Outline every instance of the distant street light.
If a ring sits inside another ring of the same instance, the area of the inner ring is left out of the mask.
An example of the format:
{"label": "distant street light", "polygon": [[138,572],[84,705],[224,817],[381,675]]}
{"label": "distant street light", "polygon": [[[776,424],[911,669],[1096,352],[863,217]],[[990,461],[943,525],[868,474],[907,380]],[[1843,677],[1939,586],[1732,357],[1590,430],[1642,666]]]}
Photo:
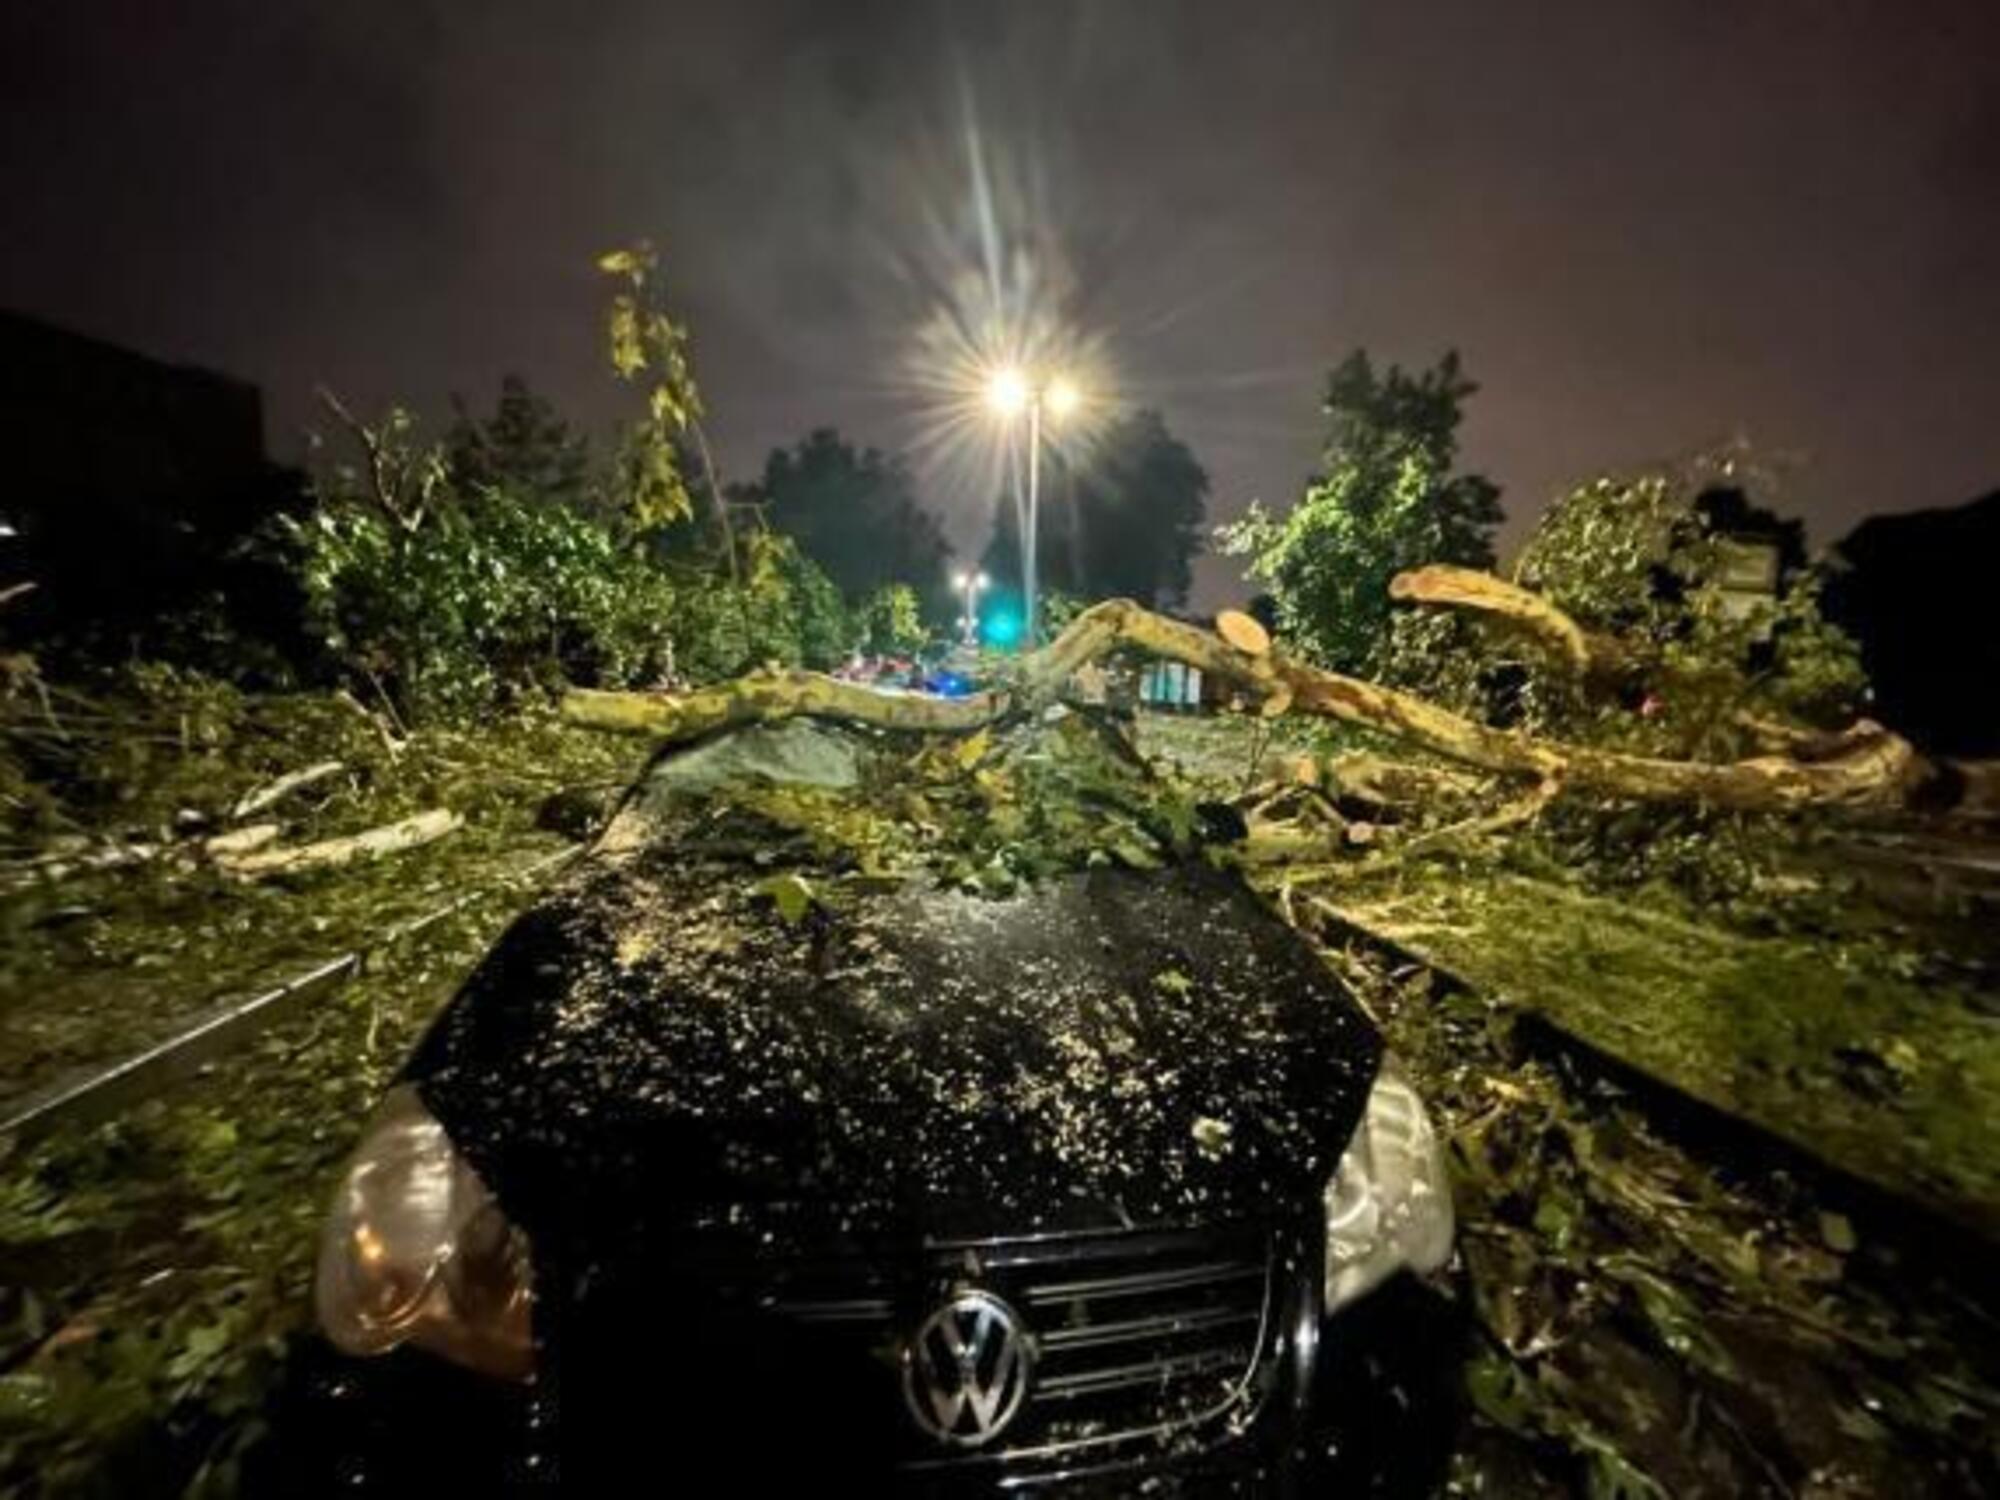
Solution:
{"label": "distant street light", "polygon": [[964,606],[960,620],[963,642],[968,645],[975,644],[978,624],[977,602],[979,594],[989,586],[988,575],[982,570],[975,573],[960,570],[953,576],[953,587],[964,597]]}
{"label": "distant street light", "polygon": [[1061,420],[1073,414],[1081,401],[1081,393],[1071,381],[1061,376],[1050,381],[1045,389],[1044,396],[1049,413],[1055,420]]}
{"label": "distant street light", "polygon": [[1021,540],[1024,602],[1023,637],[1029,650],[1035,644],[1038,600],[1038,531],[1040,454],[1043,418],[1059,423],[1075,413],[1083,399],[1075,383],[1060,373],[1038,381],[1017,367],[1007,366],[995,370],[988,379],[985,395],[988,406],[998,418],[1009,424],[1025,410],[1028,418],[1028,482]]}

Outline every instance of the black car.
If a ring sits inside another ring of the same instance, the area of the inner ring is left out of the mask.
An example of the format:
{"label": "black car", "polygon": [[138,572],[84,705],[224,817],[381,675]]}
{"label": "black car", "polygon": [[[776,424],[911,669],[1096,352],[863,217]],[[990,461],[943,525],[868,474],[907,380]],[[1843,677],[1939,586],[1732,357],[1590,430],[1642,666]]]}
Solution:
{"label": "black car", "polygon": [[866,741],[794,724],[745,731],[657,762],[578,870],[509,929],[432,1028],[363,1135],[325,1231],[316,1290],[320,1325],[339,1351],[336,1480],[399,1490],[508,1482],[594,1495],[656,1488],[756,1493],[1280,1490],[1303,1444],[1323,1324],[1400,1269],[1435,1270],[1451,1255],[1452,1215],[1435,1136],[1415,1093],[1385,1061],[1378,1033],[1316,955],[1231,875],[1196,857],[1154,869],[1082,868],[997,896],[920,881],[859,881],[851,898],[820,900],[785,864],[723,841],[698,810],[719,784],[795,784],[836,799],[865,774]]}

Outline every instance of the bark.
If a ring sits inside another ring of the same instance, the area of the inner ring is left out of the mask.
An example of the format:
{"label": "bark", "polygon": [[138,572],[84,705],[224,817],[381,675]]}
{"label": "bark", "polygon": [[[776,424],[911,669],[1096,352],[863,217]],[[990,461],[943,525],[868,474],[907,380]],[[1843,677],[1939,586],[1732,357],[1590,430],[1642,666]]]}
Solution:
{"label": "bark", "polygon": [[952,700],[886,693],[805,670],[753,675],[686,694],[650,694],[577,689],[564,694],[561,709],[563,719],[579,726],[645,736],[667,744],[683,743],[725,729],[799,716],[820,717],[884,728],[939,732],[970,732],[995,721],[1008,705],[989,692]]}
{"label": "bark", "polygon": [[1380,811],[1408,811],[1444,800],[1477,795],[1489,785],[1483,778],[1467,773],[1400,761],[1362,751],[1349,751],[1330,758],[1320,770],[1321,777],[1339,796]]}
{"label": "bark", "polygon": [[11,863],[0,877],[0,888],[11,890],[26,888],[42,882],[55,882],[79,875],[127,868],[148,864],[163,857],[171,846],[153,842],[136,842],[72,849]]}
{"label": "bark", "polygon": [[226,872],[244,879],[258,879],[335,866],[404,851],[440,839],[460,827],[463,819],[446,809],[435,809],[354,835],[304,845],[262,850],[246,854],[217,856],[218,866]]}
{"label": "bark", "polygon": [[287,774],[249,792],[237,802],[230,812],[231,820],[242,820],[272,806],[293,792],[337,775],[346,768],[342,762],[332,759]]}
{"label": "bark", "polygon": [[1584,630],[1571,616],[1540,595],[1486,572],[1446,564],[1433,564],[1396,575],[1389,587],[1393,599],[1467,610],[1498,623],[1533,643],[1587,687],[1601,693],[1619,691],[1657,665],[1616,638]]}
{"label": "bark", "polygon": [[202,851],[213,860],[224,861],[243,856],[273,843],[280,834],[280,826],[275,823],[259,823],[245,826],[207,838],[202,844]]}
{"label": "bark", "polygon": [[1728,763],[1674,761],[1546,740],[1477,723],[1414,695],[1289,659],[1274,650],[1254,655],[1201,628],[1153,614],[1129,600],[1111,600],[1086,609],[1052,644],[1019,660],[1008,683],[964,700],[946,700],[886,694],[805,671],[755,676],[679,697],[577,691],[566,696],[562,713],[571,723],[641,734],[674,744],[732,726],[806,714],[902,730],[962,733],[1049,705],[1076,668],[1121,645],[1174,659],[1238,683],[1259,699],[1379,732],[1456,763],[1499,775],[1525,778],[1551,791],[1644,802],[1691,803],[1748,811],[1775,811],[1811,806],[1902,807],[1938,775],[1902,738],[1866,720],[1852,726],[1832,753],[1810,761],[1779,753]]}

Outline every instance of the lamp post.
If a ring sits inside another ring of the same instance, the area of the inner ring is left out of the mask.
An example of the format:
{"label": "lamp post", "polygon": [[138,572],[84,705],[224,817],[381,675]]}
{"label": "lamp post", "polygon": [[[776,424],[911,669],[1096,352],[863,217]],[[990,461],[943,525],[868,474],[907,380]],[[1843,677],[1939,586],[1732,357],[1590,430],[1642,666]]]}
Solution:
{"label": "lamp post", "polygon": [[1037,382],[1021,370],[1010,366],[996,371],[989,380],[986,393],[988,406],[1005,422],[1025,414],[1028,422],[1028,466],[1025,512],[1022,519],[1023,639],[1028,650],[1035,645],[1038,602],[1038,535],[1040,455],[1044,415],[1057,423],[1073,413],[1080,402],[1080,393],[1074,383],[1059,374]]}
{"label": "lamp post", "polygon": [[980,593],[990,585],[988,575],[982,570],[975,572],[960,570],[953,577],[954,588],[963,596],[964,606],[960,621],[964,645],[976,644],[977,620],[977,601]]}

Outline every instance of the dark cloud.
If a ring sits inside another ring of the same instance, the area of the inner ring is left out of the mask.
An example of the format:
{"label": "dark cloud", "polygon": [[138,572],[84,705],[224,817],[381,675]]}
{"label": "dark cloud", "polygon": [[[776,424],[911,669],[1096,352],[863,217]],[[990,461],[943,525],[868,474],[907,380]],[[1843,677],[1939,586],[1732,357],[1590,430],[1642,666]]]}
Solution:
{"label": "dark cloud", "polygon": [[[618,408],[597,349],[595,251],[643,233],[662,243],[691,319],[725,462],[741,471],[812,424],[832,422],[887,447],[918,434],[904,369],[918,328],[979,264],[964,139],[969,107],[984,143],[1009,263],[1103,343],[1124,395],[1160,405],[1214,474],[1218,510],[1290,495],[1316,455],[1318,387],[1325,367],[1354,344],[1409,362],[1457,345],[1484,386],[1467,429],[1469,457],[1504,482],[1517,528],[1560,483],[1591,470],[1664,456],[1735,431],[1804,458],[1791,501],[1828,540],[1865,511],[1954,502],[2000,481],[2000,22],[1989,0],[1756,4],[982,4],[250,4],[19,6],[0,26],[0,303],[263,382],[276,446],[289,449],[318,378],[372,400],[483,393],[513,368],[595,420]],[[940,483],[961,543],[977,545],[987,498]]]}

